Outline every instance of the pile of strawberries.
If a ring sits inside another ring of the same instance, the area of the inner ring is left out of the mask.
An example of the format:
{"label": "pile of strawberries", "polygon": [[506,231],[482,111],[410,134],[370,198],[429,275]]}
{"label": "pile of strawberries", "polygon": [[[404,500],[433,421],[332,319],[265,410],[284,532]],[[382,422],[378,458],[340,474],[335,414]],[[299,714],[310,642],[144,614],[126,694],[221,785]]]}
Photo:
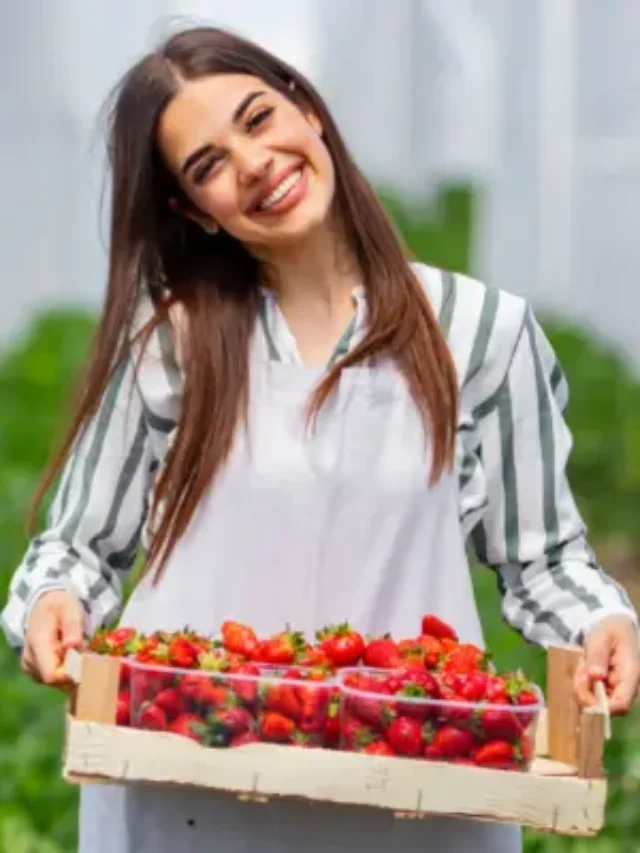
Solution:
{"label": "pile of strawberries", "polygon": [[425,615],[419,636],[395,641],[390,635],[367,639],[346,623],[322,629],[311,644],[301,633],[288,629],[268,638],[259,638],[251,627],[230,620],[222,624],[220,638],[206,638],[189,631],[142,635],[127,627],[98,632],[89,643],[90,651],[123,657],[117,712],[117,724],[178,733],[207,746],[236,746],[257,741],[350,750],[375,755],[421,758],[505,769],[523,769],[529,765],[533,752],[532,736],[541,699],[538,689],[520,672],[497,675],[487,654],[475,645],[460,642],[453,628],[432,615]]}

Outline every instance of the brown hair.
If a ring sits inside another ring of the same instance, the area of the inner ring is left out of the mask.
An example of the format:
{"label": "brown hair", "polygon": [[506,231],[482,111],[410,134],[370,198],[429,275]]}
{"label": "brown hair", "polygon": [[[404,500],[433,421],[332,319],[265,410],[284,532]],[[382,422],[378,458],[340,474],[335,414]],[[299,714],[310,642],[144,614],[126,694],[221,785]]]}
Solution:
{"label": "brown hair", "polygon": [[131,355],[133,315],[145,289],[155,303],[155,315],[145,333],[167,322],[170,303],[182,303],[190,332],[183,341],[184,389],[177,433],[155,487],[151,510],[152,519],[163,502],[162,519],[151,540],[146,566],[158,565],[158,576],[207,488],[228,458],[238,425],[247,413],[249,380],[249,342],[257,318],[261,269],[257,261],[240,243],[222,232],[213,239],[170,207],[169,198],[181,195],[176,182],[162,164],[156,146],[156,127],[162,111],[179,90],[182,81],[220,73],[241,73],[259,77],[275,90],[312,109],[320,121],[337,176],[334,209],[343,238],[360,268],[367,294],[369,325],[364,340],[330,370],[310,400],[309,414],[313,418],[336,387],[341,370],[382,354],[392,358],[405,378],[433,442],[431,482],[435,482],[454,458],[458,392],[455,368],[431,306],[409,264],[406,253],[374,192],[354,163],[322,98],[302,75],[255,44],[217,28],[196,28],[171,36],[161,47],[138,62],[120,82],[110,114],[109,152],[112,175],[109,271],[106,297],[76,410],[68,434],[34,498],[36,508],[59,472],[77,436],[96,412],[115,367]]}

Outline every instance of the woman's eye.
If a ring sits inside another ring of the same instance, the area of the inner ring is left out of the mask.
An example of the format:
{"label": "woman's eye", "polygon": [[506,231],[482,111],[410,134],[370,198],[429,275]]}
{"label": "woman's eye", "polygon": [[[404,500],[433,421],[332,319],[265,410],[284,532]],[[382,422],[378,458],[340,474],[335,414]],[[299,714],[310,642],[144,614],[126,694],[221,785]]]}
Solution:
{"label": "woman's eye", "polygon": [[219,161],[220,157],[210,157],[201,164],[198,168],[194,170],[193,177],[193,181],[196,185],[200,184],[204,181],[211,171]]}
{"label": "woman's eye", "polygon": [[261,110],[255,114],[247,121],[246,126],[247,130],[250,131],[261,124],[273,113],[273,107],[269,107]]}

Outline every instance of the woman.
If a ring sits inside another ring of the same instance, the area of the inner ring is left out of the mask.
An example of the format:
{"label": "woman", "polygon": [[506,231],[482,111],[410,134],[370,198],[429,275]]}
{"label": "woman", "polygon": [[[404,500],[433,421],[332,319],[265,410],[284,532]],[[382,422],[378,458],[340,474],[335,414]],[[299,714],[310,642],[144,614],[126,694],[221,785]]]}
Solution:
{"label": "woman", "polygon": [[[534,643],[585,642],[585,661],[576,687],[583,702],[592,701],[592,679],[608,678],[613,711],[627,711],[638,683],[636,617],[623,591],[595,565],[564,475],[570,440],[561,414],[567,392],[558,363],[528,307],[518,298],[407,260],[372,191],[350,158],[323,101],[302,76],[256,46],[213,28],[178,34],[127,73],[115,102],[111,132],[113,183],[109,285],[91,365],[71,433],[44,486],[63,468],[48,528],[34,540],[12,583],[2,623],[27,672],[42,683],[57,684],[60,654],[120,611],[123,578],[133,565],[143,529],[148,566],[121,619],[141,630],[191,628],[210,634],[229,616],[250,622],[262,633],[275,632],[288,622],[305,631],[347,616],[362,631],[410,633],[426,608],[455,624],[465,641],[483,642],[464,545],[470,534],[480,559],[497,571],[507,620]],[[199,793],[99,786],[82,790],[81,851],[96,853],[162,853],[172,851],[408,851],[443,850],[513,853],[521,849],[519,828],[452,820],[396,822],[388,814],[280,803],[261,808]]]}

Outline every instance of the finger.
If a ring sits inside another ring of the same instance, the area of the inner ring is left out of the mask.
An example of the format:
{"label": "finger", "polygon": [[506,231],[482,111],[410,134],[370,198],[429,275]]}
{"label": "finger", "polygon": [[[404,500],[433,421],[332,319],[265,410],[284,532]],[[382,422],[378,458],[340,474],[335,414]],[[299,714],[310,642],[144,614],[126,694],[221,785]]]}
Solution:
{"label": "finger", "polygon": [[26,646],[20,658],[20,664],[22,671],[32,679],[35,683],[40,683],[39,675],[36,669],[32,653],[30,647]]}
{"label": "finger", "polygon": [[81,608],[78,606],[67,606],[61,615],[60,624],[61,640],[62,650],[65,651],[72,648],[80,648],[83,643],[83,620]]}
{"label": "finger", "polygon": [[615,643],[615,636],[612,631],[595,629],[591,634],[587,636],[584,649],[585,653],[585,663],[587,674],[591,679],[598,680],[605,680],[609,672],[610,663]]}
{"label": "finger", "polygon": [[54,612],[47,610],[43,610],[34,624],[31,633],[30,644],[34,667],[43,683],[49,684],[53,682],[56,669],[59,665],[58,618]]}
{"label": "finger", "polygon": [[574,679],[574,690],[579,703],[584,706],[594,705],[596,700],[592,687],[592,683],[587,671],[586,663],[583,657],[575,670]]}

